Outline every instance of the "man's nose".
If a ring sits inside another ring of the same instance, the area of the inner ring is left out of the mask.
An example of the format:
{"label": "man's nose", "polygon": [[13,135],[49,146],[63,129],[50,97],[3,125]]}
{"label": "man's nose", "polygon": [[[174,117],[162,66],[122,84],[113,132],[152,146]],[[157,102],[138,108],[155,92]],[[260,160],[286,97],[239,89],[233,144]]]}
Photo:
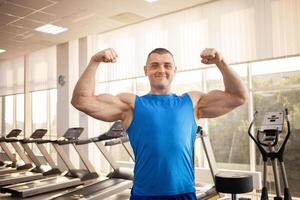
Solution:
{"label": "man's nose", "polygon": [[165,72],[165,68],[163,64],[160,64],[158,68],[158,71],[161,72]]}

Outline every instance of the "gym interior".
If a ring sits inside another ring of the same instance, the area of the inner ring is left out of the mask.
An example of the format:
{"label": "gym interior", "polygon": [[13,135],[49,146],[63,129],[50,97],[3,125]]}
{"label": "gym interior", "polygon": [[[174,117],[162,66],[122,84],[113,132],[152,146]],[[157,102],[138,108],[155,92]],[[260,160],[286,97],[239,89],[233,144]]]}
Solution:
{"label": "gym interior", "polygon": [[194,150],[194,168],[197,199],[300,199],[300,122],[300,32],[300,0],[108,0],[0,0],[0,175],[0,199],[91,199],[128,200],[133,182],[134,155],[126,131],[119,122],[106,122],[95,119],[76,109],[71,104],[72,94],[76,83],[94,54],[104,49],[113,48],[118,54],[117,63],[101,63],[96,75],[95,94],[106,93],[114,95],[127,92],[139,95],[147,94],[150,89],[148,78],[144,75],[144,67],[149,51],[160,46],[169,49],[173,54],[177,69],[172,85],[172,92],[178,94],[190,91],[208,92],[217,89],[224,90],[222,75],[215,65],[205,65],[200,62],[200,54],[203,49],[212,47],[220,51],[229,64],[241,78],[249,94],[246,103],[221,117],[199,120]]}

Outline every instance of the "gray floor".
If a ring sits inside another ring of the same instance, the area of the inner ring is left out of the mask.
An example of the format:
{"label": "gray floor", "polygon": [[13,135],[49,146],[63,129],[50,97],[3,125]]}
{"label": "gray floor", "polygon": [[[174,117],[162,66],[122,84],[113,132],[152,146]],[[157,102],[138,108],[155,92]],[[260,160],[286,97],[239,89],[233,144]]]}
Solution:
{"label": "gray floor", "polygon": [[130,197],[130,190],[127,190],[119,194],[106,199],[107,200],[128,200]]}
{"label": "gray floor", "polygon": [[[105,199],[106,200],[128,200],[130,197],[130,191],[128,190],[129,191],[125,191],[121,193]],[[23,198],[11,197],[10,195],[6,194],[0,194],[0,199],[3,200],[20,200]],[[39,196],[38,199],[40,200],[45,198],[46,199],[50,197],[52,195],[48,194],[44,196]],[[38,200],[36,198],[30,197],[29,198],[25,198],[25,199],[36,200],[34,199]]]}
{"label": "gray floor", "polygon": [[[65,192],[71,191],[77,188],[77,189],[83,186],[84,185],[82,185],[75,188],[71,188],[67,190],[63,190],[51,192],[44,194],[32,197],[24,198],[22,199],[38,200],[47,200],[54,197],[59,195],[60,194],[67,193]],[[130,189],[129,189],[127,190],[126,190],[121,193],[117,194],[105,199],[106,200],[128,200],[130,197]],[[0,193],[0,200],[19,200],[23,198],[14,197],[11,197],[10,194],[4,194]],[[94,181],[87,181],[86,184],[91,183],[96,180],[92,180]],[[100,177],[99,179],[101,179]]]}
{"label": "gray floor", "polygon": [[[128,191],[125,191],[119,194],[113,196],[109,198],[104,199],[107,200],[128,200],[130,197],[130,190],[126,190]],[[3,200],[19,200],[22,198],[13,197],[9,196],[11,195],[5,194],[0,194],[0,199]],[[34,200],[38,200],[47,199],[53,195],[50,193],[47,194],[43,195],[36,198],[33,197],[25,198],[27,200],[27,199]]]}

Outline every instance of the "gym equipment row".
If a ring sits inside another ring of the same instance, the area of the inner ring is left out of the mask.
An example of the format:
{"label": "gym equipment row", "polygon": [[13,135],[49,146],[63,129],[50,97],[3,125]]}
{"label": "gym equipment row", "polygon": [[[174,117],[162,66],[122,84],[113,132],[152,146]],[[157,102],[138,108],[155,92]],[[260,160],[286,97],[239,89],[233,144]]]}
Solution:
{"label": "gym equipment row", "polygon": [[[41,138],[48,132],[43,129],[36,130],[29,139],[18,139],[17,137],[21,132],[21,130],[13,130],[5,137],[1,137],[1,146],[4,152],[9,154],[10,161],[6,162],[2,161],[3,169],[9,168],[14,169],[15,173],[7,172],[6,177],[1,177],[1,186],[0,191],[3,193],[9,193],[14,197],[30,197],[34,196],[39,199],[38,195],[49,192],[60,191],[55,195],[52,194],[50,199],[69,199],[68,195],[72,196],[72,193],[67,194],[71,187],[82,185],[86,186],[89,190],[89,195],[85,194],[85,199],[102,199],[127,189],[131,188],[133,176],[131,169],[123,169],[118,166],[102,143],[102,141],[109,140],[120,137],[126,134],[120,123],[116,122],[109,131],[96,137],[86,140],[80,140],[78,136],[83,132],[83,128],[69,128],[63,137],[56,140],[46,140]],[[90,143],[94,143],[113,167],[113,171],[109,174],[105,180],[99,180],[98,175],[90,161],[86,157],[79,147]],[[75,168],[62,148],[65,145],[72,145],[87,169],[77,169]],[[51,143],[55,149],[59,157],[62,159],[68,170],[64,172],[58,169],[51,157],[47,152],[44,146],[45,143]],[[43,156],[47,162],[47,165],[42,165],[29,147],[28,143],[35,143],[38,147]],[[25,164],[17,163],[15,158],[6,146],[11,143]],[[26,153],[22,152],[20,145],[22,146]],[[26,165],[27,169],[18,167]],[[34,165],[31,164],[29,168],[31,161]]]}
{"label": "gym equipment row", "polygon": [[[134,161],[133,151],[124,144],[129,141],[127,134],[122,126],[121,122],[115,122],[108,131],[96,137],[83,140],[79,138],[84,128],[71,128],[67,130],[63,137],[56,140],[43,139],[47,132],[45,129],[38,129],[29,138],[19,139],[18,137],[22,131],[18,129],[15,129],[5,136],[0,137],[0,147],[5,154],[9,161],[0,161],[0,192],[5,193],[9,193],[13,197],[23,198],[28,197],[39,199],[42,194],[51,194],[47,199],[59,200],[62,199],[104,199],[127,190],[131,188],[133,183],[133,174],[132,169],[126,168],[121,168],[111,155],[105,146],[122,145],[133,161]],[[251,133],[254,120],[250,124],[248,134],[254,141],[263,156],[264,166],[263,179],[262,200],[268,200],[268,191],[266,185],[266,168],[268,160],[271,160],[275,177],[276,191],[276,196],[273,200],[281,200],[280,184],[276,160],[279,160],[284,184],[284,200],[291,200],[283,159],[284,148],[291,133],[287,110],[284,112],[269,112],[265,114],[264,119],[256,134],[256,139]],[[199,125],[197,132],[197,138],[200,138],[203,149],[207,159],[214,185],[202,183],[200,185],[196,184],[196,195],[198,200],[211,199],[216,199],[222,196],[218,193],[227,193],[232,194],[232,199],[236,200],[236,194],[246,193],[253,191],[253,183],[252,176],[243,174],[230,174],[219,173],[209,139],[202,129]],[[98,149],[110,165],[113,170],[104,179],[99,177],[94,167],[82,151],[80,147],[91,143],[95,144]],[[72,145],[78,154],[86,169],[76,169],[62,148],[65,145]],[[52,145],[67,168],[67,171],[63,171],[57,166],[44,145],[48,143]],[[36,145],[47,163],[42,165],[29,146],[31,143]],[[279,146],[279,134],[283,133],[285,119],[287,126],[287,133],[282,142]],[[22,159],[19,163],[8,147],[9,143],[14,148],[16,153]],[[255,119],[257,111],[254,116]]]}

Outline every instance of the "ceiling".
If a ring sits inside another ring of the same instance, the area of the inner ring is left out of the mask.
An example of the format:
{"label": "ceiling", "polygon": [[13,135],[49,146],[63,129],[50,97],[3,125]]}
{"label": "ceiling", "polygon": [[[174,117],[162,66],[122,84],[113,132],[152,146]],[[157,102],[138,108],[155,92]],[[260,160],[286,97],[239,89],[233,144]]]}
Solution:
{"label": "ceiling", "polygon": [[[191,7],[212,1],[213,0],[160,0],[153,3],[149,3],[143,0],[0,0],[0,49],[4,49],[7,51],[0,54],[0,61],[24,55],[37,50],[91,34],[104,32],[155,17]],[[65,27],[69,29],[68,31],[57,35],[48,34],[35,31],[34,29],[48,23]]]}

